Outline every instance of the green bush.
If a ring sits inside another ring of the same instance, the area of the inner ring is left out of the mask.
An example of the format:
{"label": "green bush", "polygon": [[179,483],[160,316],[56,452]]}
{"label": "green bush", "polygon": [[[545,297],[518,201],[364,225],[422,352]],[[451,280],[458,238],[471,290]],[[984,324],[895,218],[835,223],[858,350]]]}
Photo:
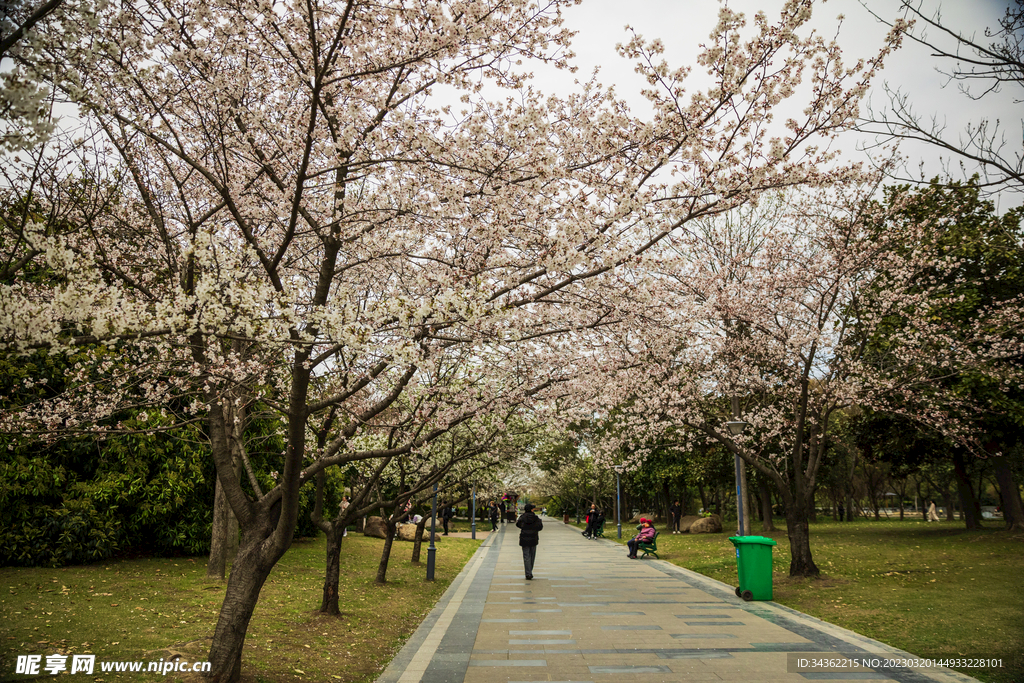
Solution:
{"label": "green bush", "polygon": [[[57,566],[101,560],[120,552],[162,555],[197,555],[209,553],[216,473],[201,425],[175,427],[161,409],[150,410],[112,415],[95,424],[97,435],[65,438],[52,443],[27,437],[0,437],[0,565]],[[117,356],[114,350],[99,347],[72,357],[52,356],[42,352],[21,356],[0,353],[0,410],[16,411],[39,400],[59,395],[66,389],[70,367],[78,363],[95,365],[106,356]],[[264,492],[276,484],[271,474],[279,465],[284,445],[278,421],[262,417],[259,405],[253,406],[246,432],[250,463]],[[316,536],[317,530],[308,517],[315,499],[315,487],[311,482],[303,491],[297,536]],[[324,512],[337,513],[343,476],[329,475]],[[141,432],[101,436],[102,430],[115,426]],[[168,429],[151,434],[140,430]],[[102,381],[103,375],[97,368],[96,381]],[[249,487],[248,478],[243,477],[243,486]]]}
{"label": "green bush", "polygon": [[199,434],[195,429],[149,435],[142,434],[122,435],[104,440],[90,439],[70,439],[47,446],[39,443],[15,444],[0,450],[0,565],[39,566],[61,566],[105,559],[118,552],[130,550],[162,555],[208,553],[212,517],[213,467],[198,440]]}
{"label": "green bush", "polygon": [[86,563],[107,558],[118,550],[123,532],[118,521],[97,511],[90,500],[74,500],[59,508],[43,506],[32,509],[22,506],[18,508],[20,519],[11,519],[6,513],[0,527],[0,557],[5,565],[38,566],[57,566]]}

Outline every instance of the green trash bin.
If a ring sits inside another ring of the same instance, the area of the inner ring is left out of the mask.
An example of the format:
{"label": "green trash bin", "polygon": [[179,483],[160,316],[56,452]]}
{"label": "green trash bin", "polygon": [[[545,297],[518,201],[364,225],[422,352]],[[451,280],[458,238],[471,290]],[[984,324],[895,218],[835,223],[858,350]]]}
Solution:
{"label": "green trash bin", "polygon": [[771,600],[773,596],[772,587],[772,546],[778,545],[776,541],[770,538],[759,536],[729,537],[736,549],[739,585],[736,589],[736,595],[747,601],[756,600]]}

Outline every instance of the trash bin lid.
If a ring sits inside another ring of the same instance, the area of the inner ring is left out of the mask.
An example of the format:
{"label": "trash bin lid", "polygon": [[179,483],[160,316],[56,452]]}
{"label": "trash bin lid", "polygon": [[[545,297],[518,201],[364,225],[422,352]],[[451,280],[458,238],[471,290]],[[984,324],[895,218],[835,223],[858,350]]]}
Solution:
{"label": "trash bin lid", "polygon": [[729,539],[734,545],[747,544],[770,545],[777,545],[777,541],[768,537],[758,536],[744,536],[740,537],[729,537]]}

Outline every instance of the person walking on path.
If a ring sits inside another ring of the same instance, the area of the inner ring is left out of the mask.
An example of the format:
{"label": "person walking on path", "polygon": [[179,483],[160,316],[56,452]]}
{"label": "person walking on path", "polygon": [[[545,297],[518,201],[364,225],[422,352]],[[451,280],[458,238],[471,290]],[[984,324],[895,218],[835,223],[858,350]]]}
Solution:
{"label": "person walking on path", "polygon": [[441,517],[442,517],[443,535],[449,535],[449,522],[454,516],[454,511],[450,503],[446,503],[443,507]]}
{"label": "person walking on path", "polygon": [[628,541],[627,544],[629,551],[627,556],[631,559],[637,559],[638,544],[642,543],[649,542],[655,537],[656,532],[650,520],[641,517],[641,528],[638,534]]}
{"label": "person walking on path", "polygon": [[499,512],[497,504],[493,500],[490,505],[489,514],[489,518],[492,525],[492,531],[497,531],[498,517]]}
{"label": "person walking on path", "polygon": [[516,522],[516,526],[521,529],[519,543],[522,549],[524,562],[525,577],[528,581],[533,579],[533,568],[536,555],[536,549],[539,542],[539,533],[543,528],[543,524],[539,517],[533,512],[534,504],[527,503],[524,507],[524,512]]}
{"label": "person walking on path", "polygon": [[498,506],[500,513],[500,519],[503,524],[507,522],[507,505],[504,499],[502,499]]}
{"label": "person walking on path", "polygon": [[682,508],[679,500],[677,500],[671,505],[669,510],[671,515],[672,523],[672,528],[673,534],[678,534],[679,532]]}
{"label": "person walking on path", "polygon": [[934,501],[930,501],[930,504],[927,511],[927,516],[926,521],[930,522],[934,521],[935,522],[941,521],[939,517],[936,510],[936,506]]}

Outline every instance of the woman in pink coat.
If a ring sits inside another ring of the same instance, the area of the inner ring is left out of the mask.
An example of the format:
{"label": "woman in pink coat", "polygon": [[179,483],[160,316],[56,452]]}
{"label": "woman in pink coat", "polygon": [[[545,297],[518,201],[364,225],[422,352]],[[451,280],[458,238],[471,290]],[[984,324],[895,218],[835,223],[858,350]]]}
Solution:
{"label": "woman in pink coat", "polygon": [[626,542],[629,549],[629,559],[637,559],[637,550],[640,543],[650,542],[655,537],[656,532],[650,520],[641,517],[641,528],[637,535]]}

